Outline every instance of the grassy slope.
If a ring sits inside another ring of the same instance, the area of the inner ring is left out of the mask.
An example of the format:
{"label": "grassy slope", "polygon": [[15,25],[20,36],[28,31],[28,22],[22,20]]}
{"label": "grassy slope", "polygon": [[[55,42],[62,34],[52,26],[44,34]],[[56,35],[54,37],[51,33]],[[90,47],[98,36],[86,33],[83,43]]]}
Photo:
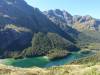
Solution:
{"label": "grassy slope", "polygon": [[[79,61],[72,63],[74,64],[67,65],[59,66],[48,68],[39,68],[35,67],[31,68],[21,68],[8,66],[2,65],[0,65],[0,75],[100,75],[100,67],[99,62],[100,64],[100,60],[99,56],[100,58],[100,54],[98,51],[97,54],[96,54],[92,56],[87,57],[83,59],[80,59]],[[91,61],[93,64],[90,64]]]}
{"label": "grassy slope", "polygon": [[[100,54],[98,51],[97,54],[87,57],[83,59],[78,60],[80,61],[73,62],[73,64],[60,66],[57,66],[49,68],[39,68],[35,67],[31,68],[21,68],[8,66],[2,65],[0,63],[0,75],[100,75],[100,60],[99,56],[100,58]],[[94,64],[91,64],[92,63]]]}
{"label": "grassy slope", "polygon": [[91,66],[81,65],[66,65],[57,67],[53,67],[48,69],[34,68],[21,68],[9,67],[4,65],[0,65],[0,75],[100,75],[100,65]]}
{"label": "grassy slope", "polygon": [[100,52],[97,53],[91,56],[85,57],[83,58],[72,62],[72,64],[81,64],[90,65],[94,65],[98,63],[99,65],[100,63]]}

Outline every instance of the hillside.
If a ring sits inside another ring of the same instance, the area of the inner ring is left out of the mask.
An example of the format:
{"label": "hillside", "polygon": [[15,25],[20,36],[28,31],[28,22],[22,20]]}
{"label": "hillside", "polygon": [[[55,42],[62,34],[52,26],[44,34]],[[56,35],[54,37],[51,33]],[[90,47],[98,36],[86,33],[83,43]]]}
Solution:
{"label": "hillside", "polygon": [[[0,57],[2,58],[7,57],[18,56],[16,55],[20,56],[22,55],[23,56],[28,54],[25,54],[25,51],[29,54],[27,55],[30,55],[35,56],[33,52],[36,52],[33,50],[30,51],[29,49],[26,51],[27,47],[28,48],[32,46],[32,38],[35,38],[35,36],[33,35],[37,34],[37,36],[39,32],[43,33],[45,37],[46,36],[47,38],[48,33],[51,33],[56,35],[60,37],[59,40],[65,39],[66,41],[67,42],[73,44],[73,46],[77,46],[75,44],[76,40],[71,36],[67,33],[66,33],[60,28],[55,24],[48,19],[38,8],[35,8],[30,6],[23,0],[1,0],[0,5],[1,5],[0,8]],[[41,55],[41,52],[42,51],[38,51],[39,53],[37,54]],[[45,42],[45,39],[40,37],[42,41],[44,39]],[[59,44],[63,44],[64,40],[62,43],[60,41]],[[53,37],[55,38],[52,40],[53,42],[56,37]],[[47,45],[43,45],[45,46],[47,46],[49,45],[46,43]],[[50,42],[47,40],[46,40],[46,42]],[[66,50],[67,50],[67,48],[63,48]],[[39,46],[40,47],[38,43],[37,46]],[[46,55],[45,51],[44,49],[44,52]],[[43,43],[43,41],[40,42]],[[51,47],[53,48],[52,45]],[[52,48],[48,49],[49,50]],[[54,48],[56,48],[55,46]],[[24,52],[24,48],[25,50]],[[19,53],[20,55],[18,55]]]}
{"label": "hillside", "polygon": [[45,11],[44,12],[39,10],[39,8],[36,8],[29,5],[28,4],[25,0],[0,0],[0,75],[100,75],[100,19],[93,18],[92,16],[88,15],[83,16],[79,15],[73,15],[68,12],[67,11],[58,9]]}
{"label": "hillside", "polygon": [[0,65],[0,75],[100,75],[99,69],[100,71],[100,65],[89,66],[83,65],[66,65],[57,67],[47,68],[49,69],[43,68],[45,69],[37,68],[21,68],[13,67],[2,65]]}
{"label": "hillside", "polygon": [[73,37],[76,41],[77,42],[76,45],[80,48],[82,48],[89,47],[87,46],[91,43],[99,43],[100,41],[100,37],[99,39],[100,34],[99,30],[100,20],[98,19],[96,19],[88,15],[84,16],[75,15],[75,16],[72,15],[68,12],[64,10],[56,9],[54,10],[50,10],[42,12],[48,17],[46,18],[48,18],[59,27],[66,33]]}
{"label": "hillside", "polygon": [[83,58],[72,62],[72,64],[85,64],[90,65],[88,64],[93,65],[99,63],[100,63],[100,57],[99,59],[100,55],[100,52],[96,52],[96,54],[86,57]]}
{"label": "hillside", "polygon": [[[99,32],[99,24],[100,24],[99,20],[94,18],[90,16],[73,16],[69,13],[66,11],[62,11],[58,9],[42,12],[37,8],[32,7],[28,5],[25,1],[26,0],[1,0],[0,5],[0,58],[20,58],[38,56],[48,56],[52,59],[56,58],[60,58],[65,57],[71,53],[69,52],[76,52],[80,50],[87,49],[92,49],[89,47],[93,44],[97,44],[100,43]],[[92,30],[91,31],[91,26],[94,29]],[[85,26],[85,28],[84,28],[81,26]],[[81,30],[80,26],[81,27],[83,28]]]}
{"label": "hillside", "polygon": [[86,30],[95,31],[100,31],[100,19],[96,19],[89,15],[83,16],[78,15],[74,15],[74,16],[65,10],[62,10],[57,9],[53,10],[50,10],[42,12],[53,22],[59,25],[60,25],[60,27],[66,31],[66,29],[65,29],[67,25],[80,31]]}

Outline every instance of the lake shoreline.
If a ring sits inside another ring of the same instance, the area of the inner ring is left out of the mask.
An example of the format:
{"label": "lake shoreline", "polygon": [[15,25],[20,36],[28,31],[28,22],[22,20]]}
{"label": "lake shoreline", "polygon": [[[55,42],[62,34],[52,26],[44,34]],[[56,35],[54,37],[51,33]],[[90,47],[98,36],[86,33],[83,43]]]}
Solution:
{"label": "lake shoreline", "polygon": [[90,54],[83,54],[79,52],[75,53],[72,53],[69,55],[61,59],[59,59],[51,61],[49,58],[50,57],[45,56],[35,57],[30,58],[16,59],[10,58],[4,59],[0,59],[0,63],[6,65],[8,65],[9,67],[9,65],[17,67],[27,68],[34,67],[34,66],[37,67],[45,68],[48,67],[46,68],[54,66],[58,66],[66,64],[70,64],[72,62],[76,60],[80,60],[78,59],[88,56],[92,55]]}

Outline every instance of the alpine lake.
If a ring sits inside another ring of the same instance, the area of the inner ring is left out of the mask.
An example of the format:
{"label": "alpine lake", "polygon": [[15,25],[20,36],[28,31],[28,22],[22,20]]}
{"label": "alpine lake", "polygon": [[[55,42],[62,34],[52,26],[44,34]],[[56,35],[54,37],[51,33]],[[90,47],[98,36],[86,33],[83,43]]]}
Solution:
{"label": "alpine lake", "polygon": [[66,57],[61,59],[58,59],[53,61],[49,60],[50,59],[46,56],[34,57],[29,58],[17,59],[10,58],[4,59],[0,59],[0,63],[3,64],[12,66],[17,67],[27,68],[34,67],[40,67],[44,68],[47,67],[58,66],[71,63],[72,62],[76,60],[79,60],[80,59],[91,55],[91,53],[87,53],[77,52],[76,53],[72,53]]}

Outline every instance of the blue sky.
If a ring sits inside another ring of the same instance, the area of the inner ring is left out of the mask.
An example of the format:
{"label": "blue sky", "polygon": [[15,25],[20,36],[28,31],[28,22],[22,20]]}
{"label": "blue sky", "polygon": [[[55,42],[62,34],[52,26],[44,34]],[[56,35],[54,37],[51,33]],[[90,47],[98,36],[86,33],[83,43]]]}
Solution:
{"label": "blue sky", "polygon": [[29,4],[34,7],[36,7],[40,9],[42,11],[52,9],[58,9],[65,10],[72,14],[73,15],[90,15],[96,18],[99,18],[100,20],[100,0],[26,0],[28,3]]}

